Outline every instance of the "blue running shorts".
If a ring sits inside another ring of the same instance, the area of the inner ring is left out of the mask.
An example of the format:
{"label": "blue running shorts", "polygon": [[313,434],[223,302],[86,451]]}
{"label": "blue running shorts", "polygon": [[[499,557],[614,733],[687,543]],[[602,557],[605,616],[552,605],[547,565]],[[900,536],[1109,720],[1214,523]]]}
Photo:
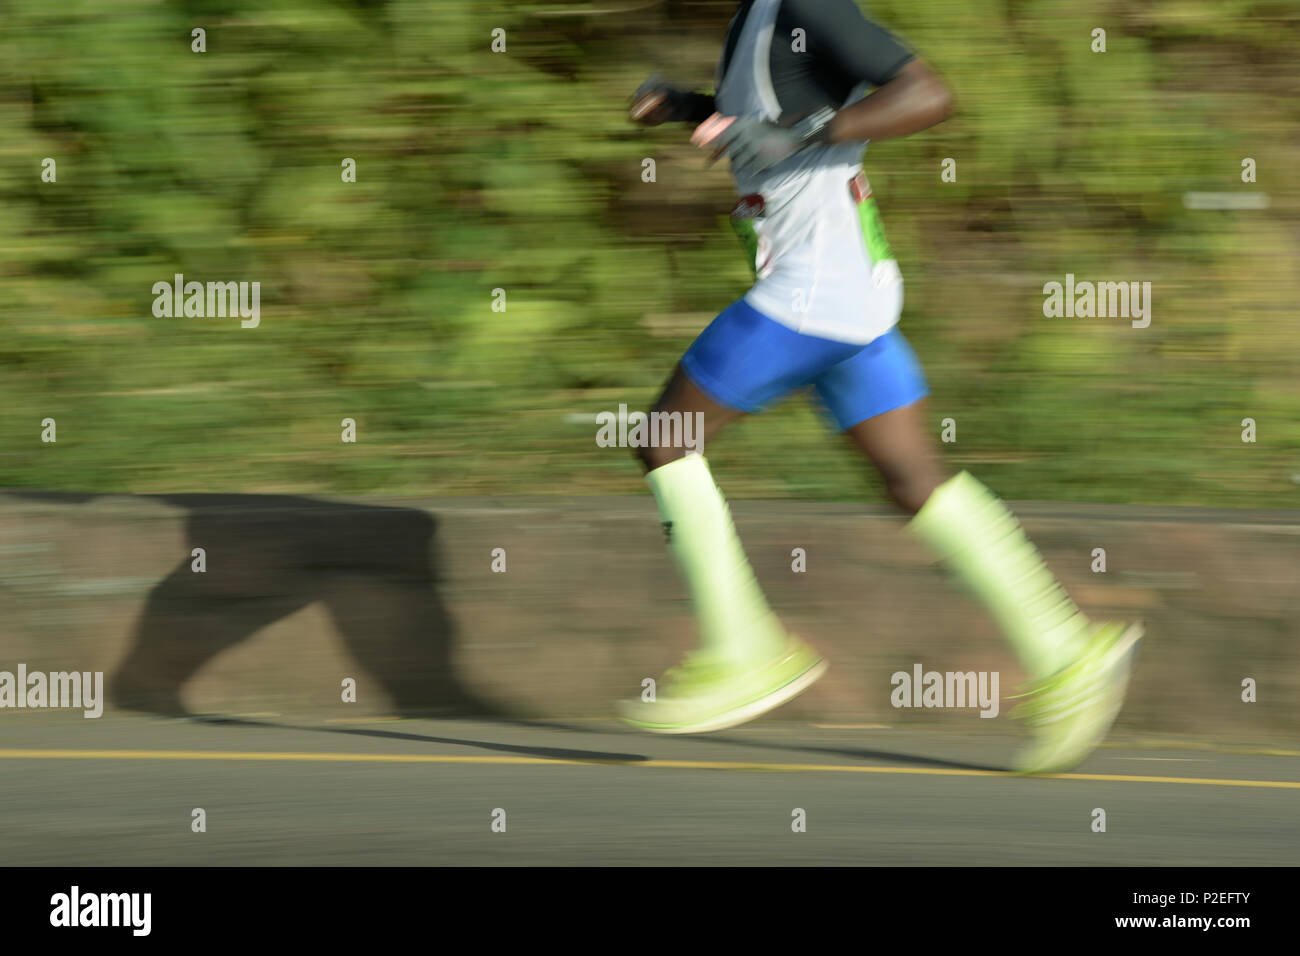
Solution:
{"label": "blue running shorts", "polygon": [[837,426],[843,430],[875,416],[913,403],[928,394],[928,385],[915,354],[897,326],[865,346],[801,334],[757,311],[742,298],[723,311],[703,330],[681,359],[682,367],[692,382],[719,404],[753,414],[793,390],[812,385]]}

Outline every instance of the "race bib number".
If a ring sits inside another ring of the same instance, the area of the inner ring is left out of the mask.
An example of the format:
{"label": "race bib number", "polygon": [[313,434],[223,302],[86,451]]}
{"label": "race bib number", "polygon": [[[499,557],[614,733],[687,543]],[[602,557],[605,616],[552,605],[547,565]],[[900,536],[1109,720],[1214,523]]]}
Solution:
{"label": "race bib number", "polygon": [[757,279],[762,279],[771,273],[774,267],[771,240],[763,231],[765,220],[765,202],[760,194],[751,194],[741,198],[732,209],[730,219],[733,229],[741,240],[749,255],[751,267]]}
{"label": "race bib number", "polygon": [[878,289],[902,281],[901,273],[884,232],[882,220],[868,180],[863,172],[859,171],[849,182],[850,193],[857,206],[864,242],[872,261],[872,285]]}

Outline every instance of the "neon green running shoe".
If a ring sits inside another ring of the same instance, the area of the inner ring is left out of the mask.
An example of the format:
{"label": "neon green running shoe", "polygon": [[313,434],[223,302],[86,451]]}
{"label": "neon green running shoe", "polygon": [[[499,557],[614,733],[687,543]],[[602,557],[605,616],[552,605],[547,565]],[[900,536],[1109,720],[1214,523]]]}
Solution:
{"label": "neon green running shoe", "polygon": [[620,719],[642,730],[668,734],[704,733],[733,727],[751,720],[789,701],[808,688],[826,672],[827,662],[807,644],[791,635],[783,652],[774,659],[749,669],[739,669],[702,652],[689,654],[683,664],[666,672],[664,690],[653,703],[640,700],[622,701],[618,706]]}
{"label": "neon green running shoe", "polygon": [[1035,740],[1017,762],[1017,771],[1023,774],[1058,772],[1076,766],[1100,744],[1121,711],[1134,657],[1143,636],[1143,624],[1106,622],[1094,625],[1083,653],[1074,663],[1031,687],[1009,716],[1020,719],[1032,730]]}

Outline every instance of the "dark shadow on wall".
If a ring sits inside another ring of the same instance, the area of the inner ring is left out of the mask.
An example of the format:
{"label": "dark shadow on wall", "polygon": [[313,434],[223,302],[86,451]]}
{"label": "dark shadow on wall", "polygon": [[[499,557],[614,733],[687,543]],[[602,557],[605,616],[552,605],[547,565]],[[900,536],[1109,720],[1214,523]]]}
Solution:
{"label": "dark shadow on wall", "polygon": [[[416,509],[331,502],[295,496],[179,494],[146,496],[187,512],[185,557],[149,594],[129,651],[109,682],[111,700],[116,707],[173,715],[186,713],[180,693],[185,683],[218,654],[253,636],[261,629],[318,601],[327,607],[353,656],[392,698],[395,712],[405,716],[497,714],[499,709],[476,697],[458,679],[452,662],[457,632],[438,592],[437,519]],[[15,491],[12,496],[70,503],[85,502],[99,496]],[[197,574],[191,567],[193,548],[204,548],[206,572]]]}

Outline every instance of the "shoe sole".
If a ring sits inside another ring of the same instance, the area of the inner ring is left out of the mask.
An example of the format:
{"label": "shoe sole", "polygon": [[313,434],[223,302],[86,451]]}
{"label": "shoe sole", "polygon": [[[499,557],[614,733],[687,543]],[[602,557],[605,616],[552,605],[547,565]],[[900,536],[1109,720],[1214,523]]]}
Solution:
{"label": "shoe sole", "polygon": [[1117,641],[1117,647],[1125,654],[1135,653],[1145,636],[1144,622],[1136,621],[1129,626]]}
{"label": "shoe sole", "polygon": [[1123,708],[1132,672],[1133,661],[1145,635],[1144,622],[1138,621],[1128,626],[1107,653],[1107,664],[1112,667],[1127,659],[1128,661],[1118,693],[1118,702],[1101,731],[1090,745],[1080,753],[1068,759],[1058,759],[1046,765],[1032,769],[1018,768],[1015,773],[1029,776],[1050,773],[1058,773],[1076,767],[1089,757],[1105,740]]}
{"label": "shoe sole", "polygon": [[822,657],[790,682],[752,702],[693,724],[674,726],[650,725],[624,717],[625,722],[647,732],[665,734],[685,734],[704,733],[727,729],[748,722],[784,704],[803,692],[824,675],[829,663]]}

